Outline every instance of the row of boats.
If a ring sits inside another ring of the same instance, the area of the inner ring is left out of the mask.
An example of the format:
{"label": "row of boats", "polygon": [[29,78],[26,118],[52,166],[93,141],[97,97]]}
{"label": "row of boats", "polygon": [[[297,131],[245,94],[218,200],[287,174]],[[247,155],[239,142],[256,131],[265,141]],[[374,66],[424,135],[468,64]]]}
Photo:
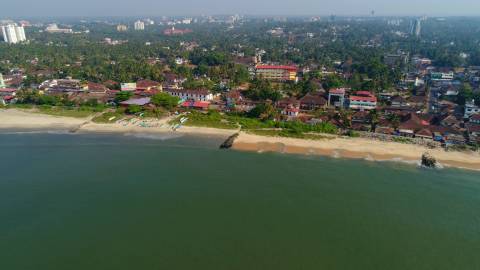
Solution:
{"label": "row of boats", "polygon": [[183,125],[188,119],[187,117],[183,117],[180,119],[180,123],[177,124],[172,127],[172,130],[175,131],[182,127]]}

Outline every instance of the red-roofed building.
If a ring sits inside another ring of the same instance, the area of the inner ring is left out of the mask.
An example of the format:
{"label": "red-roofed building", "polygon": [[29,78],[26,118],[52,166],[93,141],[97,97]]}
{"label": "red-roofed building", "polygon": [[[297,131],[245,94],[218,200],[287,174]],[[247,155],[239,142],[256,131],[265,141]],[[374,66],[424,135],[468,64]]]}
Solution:
{"label": "red-roofed building", "polygon": [[88,90],[88,92],[93,93],[103,93],[105,94],[109,90],[105,85],[97,83],[92,82],[88,82],[87,86]]}
{"label": "red-roofed building", "polygon": [[300,109],[295,107],[288,107],[284,108],[281,112],[282,114],[287,116],[290,117],[297,117],[299,115]]}
{"label": "red-roofed building", "polygon": [[470,122],[472,123],[479,124],[480,126],[480,114],[475,114],[470,117]]}
{"label": "red-roofed building", "polygon": [[173,96],[176,96],[183,100],[207,101],[213,100],[214,99],[214,95],[210,92],[207,90],[202,89],[198,90],[180,89],[166,89],[165,92]]}
{"label": "red-roofed building", "polygon": [[151,80],[141,80],[136,83],[136,91],[140,91],[144,92],[147,91],[152,91],[156,90],[161,91],[162,89],[162,84],[158,82]]}
{"label": "red-roofed building", "polygon": [[359,110],[371,110],[376,109],[377,104],[377,100],[376,96],[371,93],[367,91],[358,91],[356,94],[349,97],[350,104],[349,107],[350,109]]}
{"label": "red-roofed building", "polygon": [[189,29],[175,29],[173,26],[172,28],[164,30],[163,34],[164,33],[166,35],[182,35],[190,33],[194,32],[193,31]]}
{"label": "red-roofed building", "polygon": [[277,65],[257,65],[256,68],[256,76],[257,76],[264,79],[276,81],[297,81],[297,71],[298,71],[297,67],[293,66]]}
{"label": "red-roofed building", "polygon": [[192,108],[197,109],[206,110],[209,108],[210,104],[210,102],[204,101],[186,101],[182,103],[181,106],[187,108]]}
{"label": "red-roofed building", "polygon": [[15,96],[17,91],[17,89],[13,88],[0,88],[0,96]]}

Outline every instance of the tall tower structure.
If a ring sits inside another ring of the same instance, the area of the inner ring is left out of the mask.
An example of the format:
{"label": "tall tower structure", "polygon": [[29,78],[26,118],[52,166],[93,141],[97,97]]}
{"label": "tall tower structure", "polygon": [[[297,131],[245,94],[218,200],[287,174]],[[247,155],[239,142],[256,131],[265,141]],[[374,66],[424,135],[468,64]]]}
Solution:
{"label": "tall tower structure", "polygon": [[0,89],[5,88],[6,88],[6,86],[4,82],[3,76],[0,72]]}

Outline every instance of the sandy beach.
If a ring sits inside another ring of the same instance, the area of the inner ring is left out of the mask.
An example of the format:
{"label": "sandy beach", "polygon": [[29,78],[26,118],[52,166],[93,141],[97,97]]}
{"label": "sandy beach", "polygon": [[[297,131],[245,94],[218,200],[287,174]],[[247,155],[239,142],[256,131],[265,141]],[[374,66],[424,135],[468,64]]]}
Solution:
{"label": "sandy beach", "polygon": [[417,145],[377,141],[359,138],[336,138],[312,141],[300,139],[275,137],[267,137],[243,133],[242,132],[233,145],[233,149],[244,151],[269,152],[328,156],[336,158],[347,158],[362,159],[376,161],[392,161],[419,162],[423,153],[428,152],[440,162],[443,166],[480,170],[480,154],[471,152],[447,152],[442,149],[430,149]]}
{"label": "sandy beach", "polygon": [[[444,166],[480,170],[480,154],[471,152],[447,152],[442,149],[429,149],[416,145],[388,142],[375,141],[361,138],[332,138],[321,140],[308,140],[278,137],[267,137],[240,132],[240,136],[236,140],[233,146],[233,150],[260,152],[276,152],[283,153],[327,156],[337,158],[346,158],[363,159],[377,161],[401,161],[414,163],[419,161],[423,153],[428,152],[432,155]],[[171,118],[152,120],[153,127],[143,127],[138,125],[117,123],[109,124],[99,124],[91,122],[91,118],[74,118],[53,116],[13,109],[0,110],[0,129],[41,130],[66,130],[78,133],[138,133],[142,134],[161,133],[196,134],[227,137],[239,131],[197,127],[183,127],[173,132],[168,122]]]}
{"label": "sandy beach", "polygon": [[[73,131],[77,133],[140,133],[170,133],[174,132],[168,122],[173,118],[167,118],[151,120],[146,120],[151,122],[153,126],[149,127],[143,127],[137,124],[127,124],[121,123],[103,124],[93,123],[91,120],[92,117],[82,118],[77,118],[54,116],[14,109],[0,109],[0,129],[25,130],[62,130]],[[218,135],[228,137],[237,131],[229,130],[198,127],[189,127],[184,126],[174,133],[187,134]]]}

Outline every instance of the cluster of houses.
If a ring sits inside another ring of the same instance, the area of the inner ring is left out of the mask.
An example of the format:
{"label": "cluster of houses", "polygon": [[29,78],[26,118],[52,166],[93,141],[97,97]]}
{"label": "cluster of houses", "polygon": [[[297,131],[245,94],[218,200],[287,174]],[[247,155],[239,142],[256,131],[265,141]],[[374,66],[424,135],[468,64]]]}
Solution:
{"label": "cluster of houses", "polygon": [[[474,67],[450,69],[432,67],[432,60],[413,56],[414,71],[405,74],[404,78],[395,89],[379,93],[367,90],[358,91],[346,88],[323,89],[321,81],[315,83],[317,90],[301,96],[289,96],[272,103],[278,110],[284,121],[294,120],[309,123],[329,122],[342,129],[383,135],[408,137],[420,140],[441,142],[447,145],[462,145],[468,143],[480,143],[480,107],[472,100],[467,100],[463,107],[454,102],[466,82],[474,89],[480,88],[480,67]],[[165,72],[163,82],[148,80],[126,83],[107,81],[102,83],[86,82],[69,78],[46,80],[37,87],[42,94],[68,96],[72,101],[81,102],[94,99],[102,103],[112,103],[119,91],[128,91],[132,93],[131,99],[121,103],[122,106],[138,105],[143,106],[149,105],[151,96],[161,92],[167,93],[180,99],[179,107],[203,110],[212,109],[224,111],[242,111],[247,112],[262,103],[248,98],[244,89],[233,89],[221,94],[215,94],[205,89],[186,89],[181,86],[187,80],[172,72]],[[305,69],[301,70],[294,66],[264,65],[256,62],[253,71],[257,77],[279,82],[291,81],[295,82]],[[0,99],[2,103],[15,102],[16,90],[25,77],[13,74],[5,77],[0,76]],[[388,60],[393,64],[398,62],[397,56],[389,56]],[[400,58],[402,63],[407,60]],[[345,77],[349,74],[341,73]]]}

